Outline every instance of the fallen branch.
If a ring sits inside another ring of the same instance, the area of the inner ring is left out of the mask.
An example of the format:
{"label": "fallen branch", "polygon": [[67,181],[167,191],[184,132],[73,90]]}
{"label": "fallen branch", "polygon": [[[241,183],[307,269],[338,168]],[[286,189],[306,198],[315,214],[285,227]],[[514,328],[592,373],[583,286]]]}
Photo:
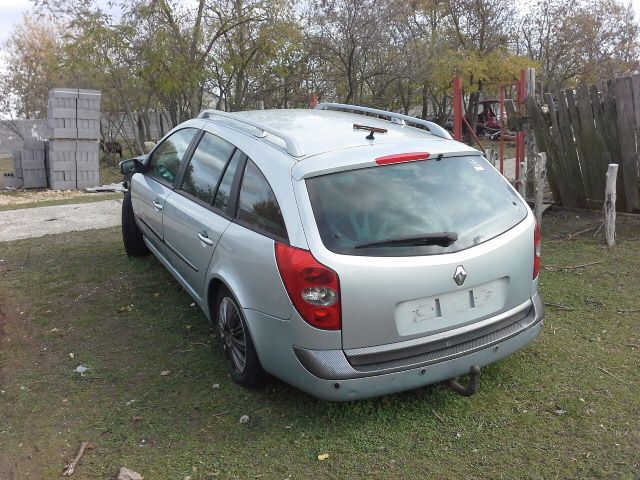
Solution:
{"label": "fallen branch", "polygon": [[576,237],[582,234],[587,233],[595,229],[596,229],[595,225],[594,227],[590,227],[586,229],[576,232],[573,233],[568,235],[566,239],[569,240],[571,240]]}
{"label": "fallen branch", "polygon": [[596,237],[600,231],[604,226],[604,222],[602,222],[599,226],[595,232],[593,236]]}
{"label": "fallen branch", "polygon": [[622,383],[626,385],[629,385],[629,383],[617,376],[610,372],[604,368],[600,367],[595,367],[598,368],[600,370],[616,379]]}
{"label": "fallen branch", "polygon": [[617,309],[616,312],[619,313],[633,313],[640,312],[640,309]]}
{"label": "fallen branch", "polygon": [[77,454],[73,461],[69,464],[65,471],[64,470],[63,476],[69,476],[73,474],[75,468],[82,457],[84,453],[87,448],[92,449],[93,445],[86,441],[83,441]]}
{"label": "fallen branch", "polygon": [[573,311],[575,310],[575,308],[566,306],[564,305],[548,302],[543,302],[545,306],[548,306],[557,308],[562,310]]}
{"label": "fallen branch", "polygon": [[445,420],[434,410],[432,408],[432,411],[434,415],[442,424],[446,424]]}
{"label": "fallen branch", "polygon": [[544,267],[545,269],[550,271],[569,270],[578,269],[587,267],[603,263],[603,261],[594,261],[596,262],[591,262],[589,263],[571,266],[564,266],[552,264],[545,265]]}

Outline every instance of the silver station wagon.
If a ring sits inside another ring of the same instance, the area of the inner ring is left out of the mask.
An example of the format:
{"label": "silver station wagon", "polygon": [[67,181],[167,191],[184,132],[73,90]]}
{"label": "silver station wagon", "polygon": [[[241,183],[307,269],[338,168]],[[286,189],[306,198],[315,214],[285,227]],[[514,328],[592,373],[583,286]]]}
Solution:
{"label": "silver station wagon", "polygon": [[[217,325],[230,374],[239,384],[252,388],[264,382],[266,372],[314,396],[329,400],[350,400],[387,394],[444,381],[463,396],[474,393],[480,368],[508,356],[531,342],[542,329],[543,307],[537,291],[540,262],[540,233],[530,208],[506,180],[477,150],[455,141],[437,124],[399,114],[352,105],[322,104],[315,109],[250,111],[231,113],[209,110],[175,128],[147,155],[120,163],[129,184],[121,212],[125,251],[133,257],[153,253],[195,300],[208,318]],[[466,387],[455,378],[469,374]]]}

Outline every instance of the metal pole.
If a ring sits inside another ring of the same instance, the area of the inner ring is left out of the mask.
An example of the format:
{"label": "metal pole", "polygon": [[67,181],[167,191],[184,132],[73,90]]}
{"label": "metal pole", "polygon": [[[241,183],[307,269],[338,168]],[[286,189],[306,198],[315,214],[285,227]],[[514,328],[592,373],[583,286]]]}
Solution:
{"label": "metal pole", "polygon": [[[516,135],[516,154],[515,177],[516,182],[520,182],[520,163],[524,161],[524,131],[518,131]],[[523,109],[525,92],[525,82],[526,84],[525,70],[523,69],[520,73],[520,78],[517,87],[517,101],[518,113],[519,115],[523,113]]]}
{"label": "metal pole", "polygon": [[453,78],[453,99],[454,121],[454,129],[453,136],[455,140],[462,141],[462,129],[463,117],[462,98],[463,80],[461,76],[458,75]]}
{"label": "metal pole", "polygon": [[505,110],[504,106],[505,98],[505,88],[503,84],[500,88],[500,133],[499,156],[499,170],[501,174],[504,174],[504,126]]}

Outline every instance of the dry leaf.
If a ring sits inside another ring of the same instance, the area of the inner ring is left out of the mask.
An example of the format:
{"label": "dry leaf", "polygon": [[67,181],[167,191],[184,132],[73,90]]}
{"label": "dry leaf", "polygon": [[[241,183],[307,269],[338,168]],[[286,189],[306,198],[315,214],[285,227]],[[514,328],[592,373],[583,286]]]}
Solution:
{"label": "dry leaf", "polygon": [[329,454],[325,453],[321,454],[319,454],[317,458],[318,458],[319,461],[323,461],[329,458]]}
{"label": "dry leaf", "polygon": [[163,376],[167,376],[171,374],[171,371],[169,370],[163,370],[165,371],[161,371],[160,375]]}

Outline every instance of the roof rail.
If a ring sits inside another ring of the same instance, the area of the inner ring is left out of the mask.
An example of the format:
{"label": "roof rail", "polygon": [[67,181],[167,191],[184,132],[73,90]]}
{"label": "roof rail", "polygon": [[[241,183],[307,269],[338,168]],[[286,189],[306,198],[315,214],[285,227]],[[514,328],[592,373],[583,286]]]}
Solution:
{"label": "roof rail", "polygon": [[325,110],[344,110],[351,111],[355,113],[367,113],[389,117],[390,121],[397,124],[404,125],[408,122],[426,127],[431,134],[446,139],[452,139],[451,135],[442,127],[436,123],[402,114],[366,107],[346,104],[332,103],[322,103],[317,105],[316,109]]}
{"label": "roof rail", "polygon": [[294,157],[300,157],[304,156],[304,150],[295,138],[285,133],[249,119],[238,117],[233,113],[220,111],[213,109],[208,109],[201,112],[197,118],[210,118],[215,116],[229,119],[239,123],[251,126],[258,130],[260,132],[252,134],[258,138],[264,138],[268,133],[283,140],[286,146],[286,150],[288,154]]}

